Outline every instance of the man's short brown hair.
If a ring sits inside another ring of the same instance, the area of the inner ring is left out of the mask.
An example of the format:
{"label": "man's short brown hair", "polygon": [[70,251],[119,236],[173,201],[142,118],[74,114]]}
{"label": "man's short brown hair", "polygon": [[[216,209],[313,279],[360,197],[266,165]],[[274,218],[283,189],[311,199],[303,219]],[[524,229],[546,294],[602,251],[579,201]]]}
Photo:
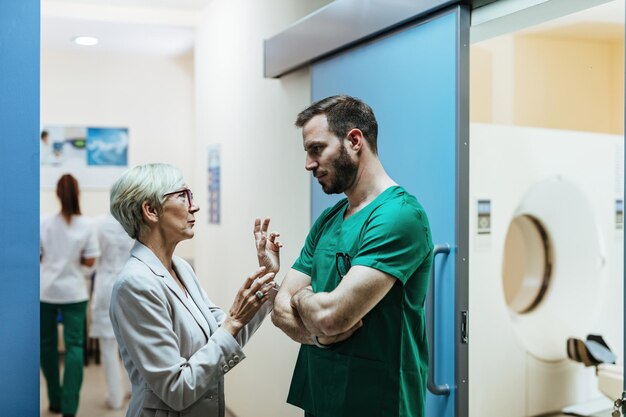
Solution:
{"label": "man's short brown hair", "polygon": [[357,98],[345,95],[337,95],[325,98],[314,103],[298,114],[295,124],[297,127],[301,128],[317,115],[325,115],[327,119],[329,130],[341,140],[345,137],[350,130],[356,128],[362,132],[373,153],[377,155],[377,144],[378,124],[372,109],[368,104]]}

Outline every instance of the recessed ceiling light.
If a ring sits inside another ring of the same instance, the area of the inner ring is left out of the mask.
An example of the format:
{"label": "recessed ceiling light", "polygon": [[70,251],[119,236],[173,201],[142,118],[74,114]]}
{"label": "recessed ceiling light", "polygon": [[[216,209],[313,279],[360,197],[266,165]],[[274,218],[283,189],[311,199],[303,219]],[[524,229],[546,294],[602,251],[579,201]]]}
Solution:
{"label": "recessed ceiling light", "polygon": [[75,43],[82,46],[93,46],[98,44],[98,39],[94,37],[88,36],[78,36],[73,39],[74,43]]}

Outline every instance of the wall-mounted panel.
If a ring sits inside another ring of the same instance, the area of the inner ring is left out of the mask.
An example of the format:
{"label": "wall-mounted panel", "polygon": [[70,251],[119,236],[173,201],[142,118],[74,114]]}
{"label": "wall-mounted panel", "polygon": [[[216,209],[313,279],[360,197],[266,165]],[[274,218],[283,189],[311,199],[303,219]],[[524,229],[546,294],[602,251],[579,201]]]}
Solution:
{"label": "wall-mounted panel", "polygon": [[0,414],[8,416],[32,416],[39,415],[39,338],[39,280],[38,257],[39,215],[39,153],[37,148],[39,131],[39,52],[40,4],[38,0],[0,1],[0,164],[1,168],[0,187],[3,191],[3,196],[0,200],[0,234],[4,237],[0,254],[0,280],[3,292],[0,307],[0,369],[2,376],[0,383]]}

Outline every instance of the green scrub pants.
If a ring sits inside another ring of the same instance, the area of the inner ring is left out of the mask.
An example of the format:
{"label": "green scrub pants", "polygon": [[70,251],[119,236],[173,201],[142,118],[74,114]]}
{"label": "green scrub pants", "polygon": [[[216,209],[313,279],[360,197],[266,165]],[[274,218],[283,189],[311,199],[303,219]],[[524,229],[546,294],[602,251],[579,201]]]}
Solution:
{"label": "green scrub pants", "polygon": [[[75,303],[65,304],[59,304],[40,302],[40,365],[47,383],[48,398],[50,407],[60,410],[62,414],[75,415],[78,409],[79,395],[83,377],[85,328],[86,324],[86,313],[87,301]],[[63,381],[61,385],[60,381],[60,370],[58,344],[58,335],[57,318],[60,310],[63,323],[63,337],[65,347]]]}

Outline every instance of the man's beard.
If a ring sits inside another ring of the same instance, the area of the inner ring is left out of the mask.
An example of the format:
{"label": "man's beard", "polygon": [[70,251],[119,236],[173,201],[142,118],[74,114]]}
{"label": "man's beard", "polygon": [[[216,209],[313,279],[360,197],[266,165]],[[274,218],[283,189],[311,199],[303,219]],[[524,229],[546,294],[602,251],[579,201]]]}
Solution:
{"label": "man's beard", "polygon": [[333,174],[333,181],[326,185],[322,185],[323,191],[327,194],[339,194],[344,192],[352,186],[356,178],[358,168],[356,163],[352,160],[344,146],[341,146],[341,151],[339,156],[332,162]]}

